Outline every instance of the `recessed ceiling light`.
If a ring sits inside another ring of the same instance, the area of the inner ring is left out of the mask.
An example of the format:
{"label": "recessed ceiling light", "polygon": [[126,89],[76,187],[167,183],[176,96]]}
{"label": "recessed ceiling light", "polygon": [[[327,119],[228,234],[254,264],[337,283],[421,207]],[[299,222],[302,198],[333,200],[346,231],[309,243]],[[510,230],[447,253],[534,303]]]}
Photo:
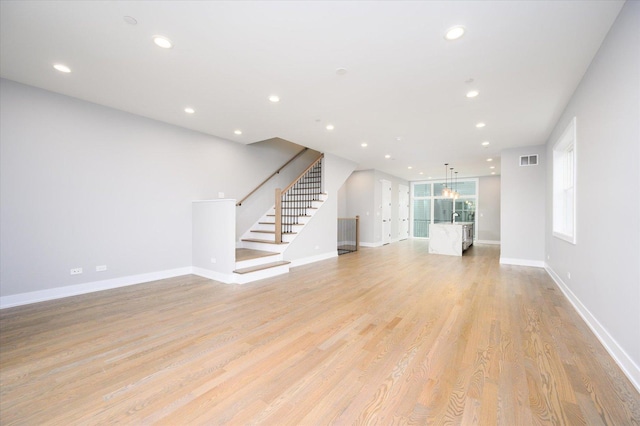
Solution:
{"label": "recessed ceiling light", "polygon": [[162,48],[169,49],[173,47],[173,45],[171,41],[167,38],[163,36],[156,35],[153,38],[154,43],[158,46]]}
{"label": "recessed ceiling light", "polygon": [[236,130],[235,129],[234,134],[239,135],[243,134],[242,133],[242,131],[240,130]]}
{"label": "recessed ceiling light", "polygon": [[280,100],[279,96],[275,95],[270,95],[268,99],[269,99],[270,102],[275,103],[279,102]]}
{"label": "recessed ceiling light", "polygon": [[424,173],[423,172],[419,172],[419,175],[423,175]]}
{"label": "recessed ceiling light", "polygon": [[397,137],[396,138],[397,141],[401,141],[402,139],[403,138],[399,136]]}
{"label": "recessed ceiling light", "polygon": [[71,71],[71,69],[65,65],[61,64],[54,64],[53,67],[57,70],[64,73],[70,73]]}
{"label": "recessed ceiling light", "polygon": [[328,124],[326,127],[326,129],[330,131],[333,130],[334,130],[334,126],[332,124]]}
{"label": "recessed ceiling light", "polygon": [[336,69],[336,74],[339,75],[345,75],[347,72],[348,71],[344,68],[340,68]]}
{"label": "recessed ceiling light", "polygon": [[460,26],[454,26],[447,30],[446,34],[445,35],[445,39],[451,41],[458,39],[464,35],[465,31],[464,27]]}
{"label": "recessed ceiling light", "polygon": [[485,147],[489,145],[491,143],[488,141],[483,141],[481,145]]}
{"label": "recessed ceiling light", "polygon": [[136,25],[137,24],[137,20],[134,18],[130,16],[124,16],[123,18],[125,22],[132,25]]}
{"label": "recessed ceiling light", "polygon": [[478,128],[482,128],[486,126],[486,124],[484,122],[480,122],[476,124],[477,129]]}
{"label": "recessed ceiling light", "polygon": [[491,172],[491,175],[495,175],[496,173],[495,172]]}
{"label": "recessed ceiling light", "polygon": [[194,109],[190,107],[186,107],[184,110],[184,112],[189,114],[193,114],[195,113],[195,109]]}
{"label": "recessed ceiling light", "polygon": [[406,168],[411,169],[412,169],[412,166],[409,166]]}
{"label": "recessed ceiling light", "polygon": [[430,176],[428,176],[428,179],[432,179],[432,177]]}
{"label": "recessed ceiling light", "polygon": [[480,93],[476,90],[472,90],[472,91],[467,92],[466,97],[469,98],[473,98],[478,96],[479,94]]}
{"label": "recessed ceiling light", "polygon": [[494,160],[491,158],[487,158],[486,160],[487,162],[491,162]]}
{"label": "recessed ceiling light", "polygon": [[361,143],[361,147],[366,147],[369,145],[366,143]]}
{"label": "recessed ceiling light", "polygon": [[495,169],[495,166],[491,166],[488,168],[492,169]]}
{"label": "recessed ceiling light", "polygon": [[388,155],[385,155],[386,160],[387,159],[391,158],[391,155],[387,154]]}

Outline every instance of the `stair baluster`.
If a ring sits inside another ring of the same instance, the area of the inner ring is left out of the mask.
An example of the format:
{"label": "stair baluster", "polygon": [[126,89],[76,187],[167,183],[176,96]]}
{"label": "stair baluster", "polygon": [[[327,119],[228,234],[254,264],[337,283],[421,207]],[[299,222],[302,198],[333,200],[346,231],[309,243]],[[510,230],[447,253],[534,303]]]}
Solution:
{"label": "stair baluster", "polygon": [[282,191],[276,188],[275,219],[275,243],[282,242],[282,233],[293,233],[293,226],[300,223],[299,217],[307,216],[307,209],[313,208],[313,201],[319,201],[322,190],[322,164],[323,154],[318,159],[307,168],[298,179]]}

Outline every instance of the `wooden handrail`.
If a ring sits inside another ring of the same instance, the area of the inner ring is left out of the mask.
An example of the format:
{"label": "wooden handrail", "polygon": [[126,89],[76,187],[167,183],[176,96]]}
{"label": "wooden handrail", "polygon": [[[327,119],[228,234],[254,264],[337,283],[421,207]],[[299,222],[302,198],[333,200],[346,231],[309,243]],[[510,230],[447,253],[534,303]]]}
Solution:
{"label": "wooden handrail", "polygon": [[322,159],[324,155],[322,152],[311,164],[309,167],[308,167],[296,178],[284,189],[283,188],[282,193],[285,193],[295,185],[298,181]]}
{"label": "wooden handrail", "polygon": [[236,206],[241,206],[243,202],[247,199],[268,181],[274,176],[280,173],[283,169],[309,149],[305,147],[278,169],[268,177],[254,189],[246,196],[238,202],[237,201]]}

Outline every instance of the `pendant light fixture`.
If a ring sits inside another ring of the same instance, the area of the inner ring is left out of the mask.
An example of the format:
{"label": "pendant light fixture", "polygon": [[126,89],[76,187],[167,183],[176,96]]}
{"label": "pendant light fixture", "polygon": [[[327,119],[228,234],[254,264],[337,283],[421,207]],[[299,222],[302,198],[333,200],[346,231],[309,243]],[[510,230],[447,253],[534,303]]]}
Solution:
{"label": "pendant light fixture", "polygon": [[449,197],[451,192],[447,185],[448,173],[448,171],[447,166],[450,164],[446,163],[445,164],[445,185],[443,189],[442,190],[442,196],[447,197]]}
{"label": "pendant light fixture", "polygon": [[452,166],[450,169],[451,177],[450,182],[451,180],[451,187],[448,195],[451,199],[452,198],[454,197],[453,180],[453,172],[454,168]]}
{"label": "pendant light fixture", "polygon": [[457,190],[457,182],[458,178],[457,177],[458,171],[456,171],[455,174],[455,189],[453,193],[453,197],[454,199],[458,199],[459,198],[459,194]]}

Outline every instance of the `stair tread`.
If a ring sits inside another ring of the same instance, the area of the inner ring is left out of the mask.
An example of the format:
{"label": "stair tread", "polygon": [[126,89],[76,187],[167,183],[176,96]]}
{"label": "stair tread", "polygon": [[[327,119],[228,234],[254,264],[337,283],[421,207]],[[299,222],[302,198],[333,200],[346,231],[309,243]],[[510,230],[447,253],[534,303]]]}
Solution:
{"label": "stair tread", "polygon": [[[250,232],[260,233],[271,234],[275,234],[275,231],[269,230],[251,230]],[[290,234],[298,234],[295,232],[282,232],[283,235]]]}
{"label": "stair tread", "polygon": [[252,242],[270,244],[276,245],[283,244],[289,244],[286,242],[277,243],[274,241],[259,239],[242,239],[242,241],[248,242]]}
{"label": "stair tread", "polygon": [[276,256],[281,253],[261,250],[250,249],[246,248],[236,248],[236,255],[235,259],[237,263],[238,262],[259,258],[271,256]]}
{"label": "stair tread", "polygon": [[[286,201],[286,200],[282,202],[282,204],[287,203],[287,204],[296,203],[300,203],[300,201]],[[317,209],[317,207],[315,207],[307,205],[306,207],[301,206],[297,206],[300,208],[315,209]],[[282,207],[283,209],[290,208],[296,208],[294,207]],[[319,203],[321,201],[319,200],[315,201]]]}
{"label": "stair tread", "polygon": [[[284,214],[281,216],[290,217],[312,217],[309,215],[288,215]],[[267,214],[267,217],[275,217],[275,214]]]}
{"label": "stair tread", "polygon": [[256,266],[238,269],[233,271],[234,273],[243,274],[259,271],[276,267],[286,265],[291,263],[288,261],[276,261],[278,262],[273,262],[260,265],[256,265]]}

